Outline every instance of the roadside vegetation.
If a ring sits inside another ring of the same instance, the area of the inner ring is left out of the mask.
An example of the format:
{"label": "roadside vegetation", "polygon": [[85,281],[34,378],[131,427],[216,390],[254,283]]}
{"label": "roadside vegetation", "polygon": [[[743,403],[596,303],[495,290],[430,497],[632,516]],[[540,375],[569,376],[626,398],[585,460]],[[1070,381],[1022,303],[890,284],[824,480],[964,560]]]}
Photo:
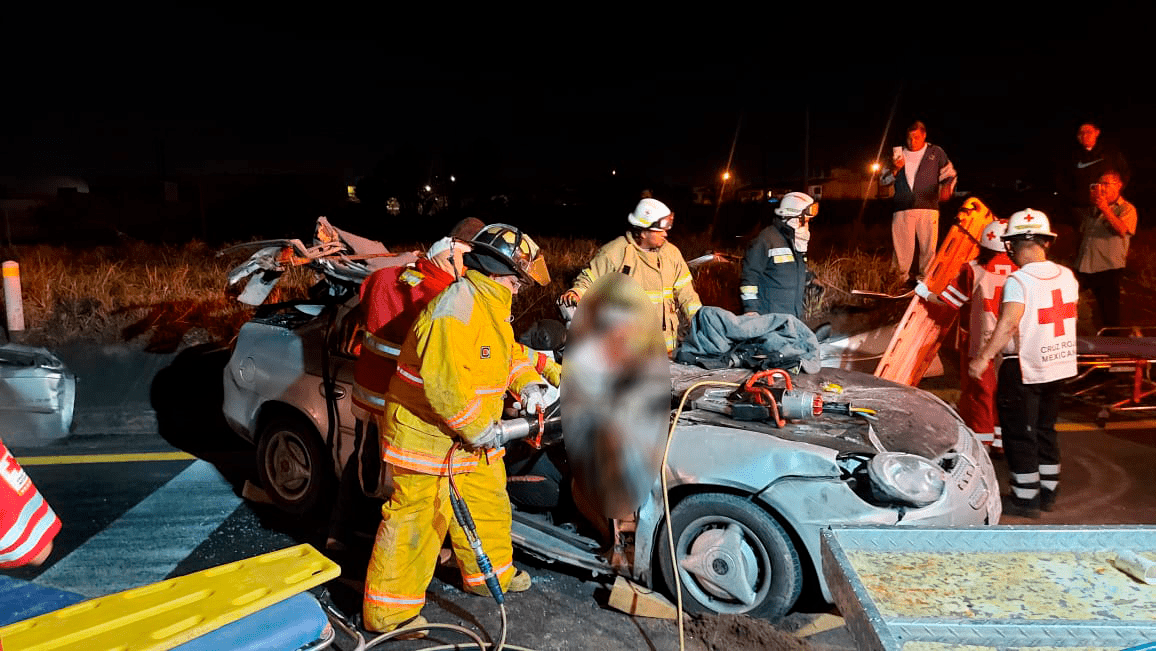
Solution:
{"label": "roadside vegetation", "polygon": [[[188,345],[209,342],[229,342],[255,310],[234,300],[240,288],[226,289],[226,273],[245,259],[249,251],[218,257],[216,249],[196,241],[181,245],[158,245],[126,240],[119,245],[81,249],[44,245],[10,247],[4,257],[20,263],[26,330],[19,342],[51,347],[74,339],[106,344],[128,342],[156,351],[172,351]],[[807,307],[807,321],[819,319],[836,305],[863,305],[865,300],[851,295],[853,289],[890,293],[903,292],[890,273],[888,252],[830,248],[812,241],[810,266],[824,290],[812,296]],[[602,243],[591,239],[544,237],[538,239],[550,266],[552,281],[548,287],[528,289],[517,297],[513,309],[515,332],[520,332],[540,318],[559,318],[553,300],[565,291]],[[688,260],[712,251],[722,259],[695,268],[695,285],[704,303],[739,311],[738,292],[742,248],[720,249],[703,236],[672,236]],[[1156,288],[1156,260],[1142,253],[1156,244],[1151,233],[1142,231],[1134,240],[1128,276],[1143,288]],[[287,273],[267,302],[303,297],[316,279],[311,270],[298,267]]]}

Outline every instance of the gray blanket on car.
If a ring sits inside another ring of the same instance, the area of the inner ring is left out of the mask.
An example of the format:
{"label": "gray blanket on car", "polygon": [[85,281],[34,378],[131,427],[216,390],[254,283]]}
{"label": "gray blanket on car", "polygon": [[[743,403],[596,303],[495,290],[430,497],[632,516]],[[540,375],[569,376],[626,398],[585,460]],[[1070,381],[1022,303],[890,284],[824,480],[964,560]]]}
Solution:
{"label": "gray blanket on car", "polygon": [[769,314],[741,316],[719,307],[704,306],[692,320],[690,332],[677,349],[674,358],[678,362],[712,368],[743,367],[758,369],[777,368],[792,370],[796,367],[807,373],[817,373],[820,368],[820,346],[815,334],[798,318],[787,314]]}

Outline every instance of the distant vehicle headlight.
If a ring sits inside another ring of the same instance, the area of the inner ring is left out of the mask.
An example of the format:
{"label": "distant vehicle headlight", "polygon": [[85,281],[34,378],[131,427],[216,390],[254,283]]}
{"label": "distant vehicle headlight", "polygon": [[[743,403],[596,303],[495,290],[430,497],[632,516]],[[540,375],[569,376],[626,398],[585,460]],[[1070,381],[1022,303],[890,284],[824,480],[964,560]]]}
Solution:
{"label": "distant vehicle headlight", "polygon": [[909,454],[884,452],[873,457],[868,465],[868,474],[877,493],[901,503],[917,507],[927,506],[940,498],[946,485],[946,473],[934,463],[920,456]]}

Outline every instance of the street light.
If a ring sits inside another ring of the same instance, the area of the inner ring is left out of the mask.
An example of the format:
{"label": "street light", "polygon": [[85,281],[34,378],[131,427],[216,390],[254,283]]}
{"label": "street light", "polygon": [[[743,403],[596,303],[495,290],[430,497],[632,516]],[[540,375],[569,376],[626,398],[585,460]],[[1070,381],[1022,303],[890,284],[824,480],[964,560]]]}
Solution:
{"label": "street light", "polygon": [[878,173],[881,168],[881,167],[880,163],[876,162],[875,162],[870,165],[870,171],[873,173]]}

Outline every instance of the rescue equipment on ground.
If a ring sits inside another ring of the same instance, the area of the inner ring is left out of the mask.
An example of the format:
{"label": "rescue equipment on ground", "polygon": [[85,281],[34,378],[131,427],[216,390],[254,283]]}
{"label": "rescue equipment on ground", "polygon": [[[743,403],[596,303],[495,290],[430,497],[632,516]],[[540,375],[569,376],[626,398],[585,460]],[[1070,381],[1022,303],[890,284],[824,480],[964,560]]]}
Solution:
{"label": "rescue equipment on ground", "polygon": [[[753,373],[737,390],[731,391],[708,390],[704,396],[692,402],[694,408],[726,415],[736,420],[747,421],[767,421],[781,428],[789,421],[807,420],[818,417],[825,413],[844,415],[861,415],[872,418],[876,412],[872,409],[857,407],[848,402],[824,401],[819,393],[794,389],[790,375],[782,369],[770,369]],[[775,378],[782,378],[784,386],[771,386]]]}

